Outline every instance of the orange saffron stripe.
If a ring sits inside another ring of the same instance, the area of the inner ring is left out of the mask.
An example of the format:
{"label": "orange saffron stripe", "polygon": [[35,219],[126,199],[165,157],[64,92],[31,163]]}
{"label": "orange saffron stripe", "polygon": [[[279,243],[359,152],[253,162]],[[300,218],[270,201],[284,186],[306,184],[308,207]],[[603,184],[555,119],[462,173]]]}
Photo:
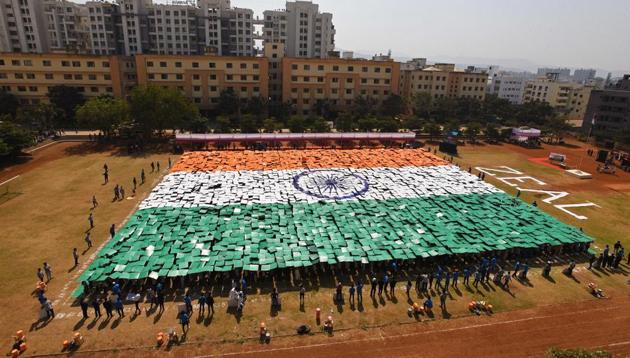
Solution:
{"label": "orange saffron stripe", "polygon": [[288,170],[292,169],[355,168],[386,167],[433,166],[448,165],[448,162],[428,152],[416,149],[353,149],[345,150],[325,149],[319,150],[308,150],[256,151],[220,151],[186,152],[172,168],[172,172],[223,171],[256,170]]}

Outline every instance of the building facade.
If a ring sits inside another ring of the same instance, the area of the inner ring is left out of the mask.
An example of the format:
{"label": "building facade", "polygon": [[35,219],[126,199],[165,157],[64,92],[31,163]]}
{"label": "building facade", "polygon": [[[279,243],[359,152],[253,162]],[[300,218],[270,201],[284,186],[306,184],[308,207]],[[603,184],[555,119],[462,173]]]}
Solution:
{"label": "building facade", "polygon": [[221,92],[225,90],[232,90],[243,100],[254,97],[268,98],[268,61],[262,57],[224,56],[198,55],[192,56],[186,56],[152,55],[135,55],[138,85],[145,85],[149,84],[180,90],[194,103],[204,110],[211,109],[217,105]]}
{"label": "building facade", "polygon": [[556,80],[562,81],[566,81],[570,80],[571,76],[571,70],[568,68],[538,68],[537,73],[537,77],[551,77]]}
{"label": "building facade", "polygon": [[49,50],[48,41],[48,35],[44,8],[46,0],[0,0],[0,51],[5,52],[45,52]]}
{"label": "building facade", "polygon": [[484,72],[478,72],[470,68],[463,70],[456,69],[454,64],[438,64],[419,69],[402,71],[401,75],[400,88],[401,95],[405,97],[410,98],[419,93],[428,93],[433,99],[444,98],[455,98],[464,97],[482,100],[485,98],[488,74]]}
{"label": "building facade", "polygon": [[284,43],[287,57],[314,58],[328,58],[328,53],[334,50],[334,39],[336,32],[332,20],[332,13],[320,13],[318,5],[308,1],[286,2],[286,10],[272,10],[264,12],[263,37],[264,42],[278,43]]}
{"label": "building facade", "polygon": [[596,70],[594,69],[575,69],[572,77],[575,82],[583,84],[587,84],[594,80],[596,76]]}
{"label": "building facade", "polygon": [[107,94],[116,97],[123,98],[131,87],[135,86],[135,67],[131,58],[119,56],[76,55],[62,54],[2,53],[0,57],[0,89],[16,95],[22,105],[31,105],[48,102],[47,94],[52,86],[62,85],[76,87],[87,97],[94,97]]}
{"label": "building facade", "polygon": [[630,130],[630,75],[627,74],[614,85],[602,90],[593,90],[590,95],[584,120],[582,126],[583,133],[586,135],[592,135],[600,140],[607,141],[613,140],[619,133]]}
{"label": "building facade", "polygon": [[533,75],[524,73],[516,73],[502,72],[494,75],[488,87],[488,94],[492,94],[500,98],[508,100],[511,104],[522,104],[524,98],[525,90],[528,81],[532,79]]}

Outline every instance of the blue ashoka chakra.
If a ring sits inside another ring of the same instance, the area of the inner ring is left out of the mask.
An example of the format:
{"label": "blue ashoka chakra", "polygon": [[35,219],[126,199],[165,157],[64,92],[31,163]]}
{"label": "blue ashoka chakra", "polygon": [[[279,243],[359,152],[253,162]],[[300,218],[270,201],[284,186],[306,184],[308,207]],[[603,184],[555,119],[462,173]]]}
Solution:
{"label": "blue ashoka chakra", "polygon": [[337,200],[350,199],[365,194],[369,189],[369,184],[367,180],[361,176],[348,171],[336,170],[309,170],[296,175],[293,179],[293,184],[296,189],[308,195],[321,199],[330,199]]}

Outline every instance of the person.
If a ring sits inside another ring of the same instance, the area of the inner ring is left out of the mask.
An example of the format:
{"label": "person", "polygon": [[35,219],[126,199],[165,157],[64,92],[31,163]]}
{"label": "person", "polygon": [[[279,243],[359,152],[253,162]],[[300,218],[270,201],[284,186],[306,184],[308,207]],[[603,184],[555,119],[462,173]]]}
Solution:
{"label": "person", "polygon": [[479,270],[476,270],[474,274],[474,280],[473,284],[477,289],[481,276],[481,274]]}
{"label": "person", "polygon": [[342,299],[342,285],[339,281],[336,287],[336,296],[335,300],[337,303],[341,303]]}
{"label": "person", "polygon": [[47,300],[44,305],[47,315],[47,319],[51,319],[55,317],[54,309],[50,300]]}
{"label": "person", "polygon": [[186,306],[186,311],[187,309],[188,314],[191,314],[193,310],[192,304],[192,300],[188,292],[187,292],[184,297],[183,300]]}
{"label": "person", "polygon": [[172,158],[168,157],[168,168],[170,169],[172,165],[171,159]]}
{"label": "person", "polygon": [[158,303],[159,311],[162,312],[165,310],[164,301],[165,298],[163,293],[161,292],[160,291],[157,295],[157,299]]}
{"label": "person", "polygon": [[604,250],[603,253],[603,257],[602,266],[600,267],[604,268],[606,267],[608,263],[609,251],[609,245],[606,245]]}
{"label": "person", "polygon": [[115,236],[115,224],[111,224],[110,229],[109,231],[112,238]]}
{"label": "person", "polygon": [[467,286],[469,285],[469,279],[470,273],[468,269],[469,268],[465,268],[463,272],[464,279],[463,280],[464,285]]}
{"label": "person", "polygon": [[589,259],[589,265],[587,269],[590,270],[591,270],[596,259],[596,256],[594,254],[590,254]]}
{"label": "person", "polygon": [[548,277],[550,276],[551,266],[551,261],[547,261],[543,268],[542,274],[544,277]]}
{"label": "person", "polygon": [[389,277],[387,272],[383,277],[383,288],[386,294],[387,294],[387,289],[389,285]]}
{"label": "person", "polygon": [[456,288],[457,290],[458,286],[458,283],[459,271],[456,269],[453,273],[452,283],[452,287]]}
{"label": "person", "polygon": [[96,199],[95,195],[93,195],[92,200],[93,208],[96,208],[98,205],[97,199]]}
{"label": "person", "polygon": [[355,290],[357,289],[355,287],[352,283],[349,288],[349,300],[352,306],[353,305],[354,305]]}
{"label": "person", "polygon": [[413,286],[411,281],[409,278],[406,285],[406,292],[408,299],[410,296],[410,292]]}
{"label": "person", "polygon": [[159,161],[156,161],[157,172],[160,172],[160,165]]}
{"label": "person", "polygon": [[120,195],[120,200],[123,200],[125,197],[125,192],[123,186],[122,188],[122,184],[119,189]]}
{"label": "person", "polygon": [[89,231],[86,235],[85,239],[84,239],[87,245],[87,249],[91,248],[92,246],[92,242],[90,237],[90,233]]}
{"label": "person", "polygon": [[532,206],[537,207],[538,205],[536,201],[535,200],[532,204]]}
{"label": "person", "polygon": [[[103,306],[106,312],[106,316],[108,320],[109,319],[113,317],[113,305],[110,299],[108,298],[103,302]],[[100,309],[99,311],[99,316],[100,314]]]}
{"label": "person", "polygon": [[514,272],[512,273],[512,277],[516,277],[518,273],[518,272],[520,269],[520,261],[517,260],[514,266]]}
{"label": "person", "polygon": [[564,273],[568,276],[572,276],[572,273],[576,265],[575,261],[571,260],[569,266],[565,269]]}
{"label": "person", "polygon": [[433,304],[431,296],[429,296],[425,301],[423,305],[424,309],[427,311],[431,311],[433,306]]}
{"label": "person", "polygon": [[83,319],[85,319],[89,318],[88,313],[88,308],[89,306],[87,301],[84,297],[80,302],[80,305],[82,312]]}
{"label": "person", "polygon": [[[370,297],[374,297],[376,293],[377,282],[377,278],[374,276],[372,276],[371,281]],[[630,258],[629,259],[630,261]]]}
{"label": "person", "polygon": [[520,276],[521,279],[526,280],[527,280],[527,276],[528,270],[529,268],[527,263],[524,263],[522,266],[522,270]]}
{"label": "person", "polygon": [[429,272],[428,279],[429,280],[428,283],[428,289],[432,289],[434,276],[433,273],[434,272]]}
{"label": "person", "polygon": [[241,291],[242,291],[244,296],[246,296],[247,286],[247,282],[245,278],[246,277],[242,277],[241,282]]}
{"label": "person", "polygon": [[383,291],[384,281],[384,279],[382,278],[378,280],[378,295],[381,296]]}
{"label": "person", "polygon": [[114,197],[113,201],[118,201],[120,198],[119,188],[118,184],[116,184],[113,190],[114,192]]}
{"label": "person", "polygon": [[103,171],[106,173],[108,173],[108,167],[106,163],[103,165]]}
{"label": "person", "polygon": [[119,295],[114,304],[116,311],[119,317],[124,317],[124,307],[121,299]]}
{"label": "person", "polygon": [[135,298],[134,303],[135,308],[134,315],[138,315],[142,313],[142,312],[139,306],[140,300],[141,299],[136,299]]}
{"label": "person", "polygon": [[74,259],[74,265],[75,267],[78,266],[79,262],[78,260],[79,256],[77,250],[77,248],[73,248],[72,254]]}
{"label": "person", "polygon": [[516,198],[519,198],[521,194],[521,190],[519,190],[521,189],[517,190]]}
{"label": "person", "polygon": [[305,305],[304,304],[305,298],[305,288],[303,283],[300,283],[299,299],[300,305],[301,306]]}
{"label": "person", "polygon": [[436,290],[439,286],[440,290],[442,287],[441,283],[442,279],[442,272],[440,268],[438,267],[439,270],[437,271],[436,276],[436,280],[435,284]]}
{"label": "person", "polygon": [[92,306],[94,310],[95,318],[99,318],[101,316],[100,305],[100,304],[97,298],[95,297],[92,301]]}
{"label": "person", "polygon": [[204,295],[203,291],[198,300],[199,306],[199,315],[202,316],[205,314],[205,310],[206,298],[205,293]]}
{"label": "person", "polygon": [[108,182],[109,177],[108,172],[104,172],[103,175],[104,179],[104,183],[107,184]]}
{"label": "person", "polygon": [[443,312],[446,312],[446,304],[447,294],[447,290],[443,290],[440,296],[440,307]]}
{"label": "person", "polygon": [[53,277],[52,273],[52,269],[50,265],[46,262],[44,262],[43,265],[44,271],[46,275],[46,283],[48,283]]}
{"label": "person", "polygon": [[214,299],[211,293],[209,293],[207,298],[207,302],[209,310],[210,311],[212,312],[212,315],[214,315]]}
{"label": "person", "polygon": [[44,281],[44,273],[41,268],[38,268],[37,271],[37,276],[39,281],[42,282]]}
{"label": "person", "polygon": [[182,326],[182,330],[184,335],[186,335],[189,328],[189,317],[187,313],[185,312],[181,312],[180,317],[180,322]]}
{"label": "person", "polygon": [[614,252],[616,252],[621,248],[621,244],[619,240],[614,244],[613,249],[614,247]]}
{"label": "person", "polygon": [[397,281],[394,275],[393,277],[393,274],[390,280],[390,294],[391,296],[395,296],[395,288]]}
{"label": "person", "polygon": [[504,279],[503,286],[505,289],[509,291],[509,284],[513,276],[512,274],[511,276],[508,270],[507,274],[504,275]]}
{"label": "person", "polygon": [[141,175],[140,173],[141,180],[141,184],[144,184],[145,180],[145,173],[144,169],[141,169]]}
{"label": "person", "polygon": [[90,229],[93,229],[94,227],[93,215],[94,214],[90,213],[88,219],[90,225]]}
{"label": "person", "polygon": [[445,283],[444,290],[448,291],[449,289],[451,278],[451,272],[449,271],[447,271],[445,277]]}
{"label": "person", "polygon": [[362,304],[362,292],[363,284],[361,280],[359,280],[355,283],[357,294],[357,300],[358,304]]}
{"label": "person", "polygon": [[133,191],[135,191],[137,187],[137,181],[135,177],[134,176],[132,181],[133,185]]}
{"label": "person", "polygon": [[154,172],[155,171],[155,167],[154,162],[151,162],[150,164],[151,168],[151,172]]}

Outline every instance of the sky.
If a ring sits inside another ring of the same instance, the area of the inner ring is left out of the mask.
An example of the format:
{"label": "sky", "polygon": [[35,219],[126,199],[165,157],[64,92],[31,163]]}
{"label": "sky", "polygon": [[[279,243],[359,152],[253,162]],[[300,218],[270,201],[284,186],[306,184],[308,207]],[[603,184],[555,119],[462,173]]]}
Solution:
{"label": "sky", "polygon": [[[432,61],[448,61],[465,64],[498,64],[503,67],[511,67],[532,70],[539,66],[551,66],[597,68],[600,76],[605,71],[630,73],[630,0],[387,0],[316,0],[322,12],[331,12],[336,30],[336,44],[338,48],[366,55],[392,50],[392,54],[398,58],[425,57]],[[263,10],[284,8],[285,2],[281,0],[232,0],[232,6],[252,8],[257,16],[262,16]]]}

